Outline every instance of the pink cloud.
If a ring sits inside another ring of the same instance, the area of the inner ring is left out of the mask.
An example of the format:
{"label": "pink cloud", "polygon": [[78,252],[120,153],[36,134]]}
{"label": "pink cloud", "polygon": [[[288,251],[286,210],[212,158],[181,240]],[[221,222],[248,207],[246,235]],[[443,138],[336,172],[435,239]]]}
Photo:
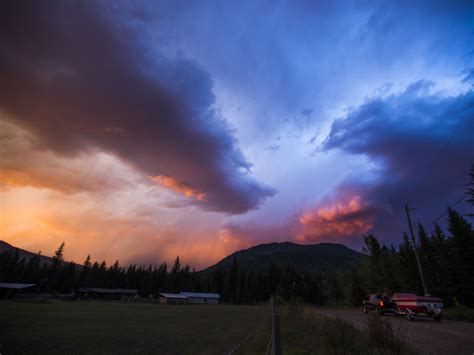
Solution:
{"label": "pink cloud", "polygon": [[301,230],[295,237],[296,240],[302,242],[312,242],[324,240],[339,240],[345,238],[362,235],[367,233],[373,228],[378,210],[359,195],[349,194],[339,197],[334,201],[328,204],[321,204],[311,209],[302,212],[298,219]]}

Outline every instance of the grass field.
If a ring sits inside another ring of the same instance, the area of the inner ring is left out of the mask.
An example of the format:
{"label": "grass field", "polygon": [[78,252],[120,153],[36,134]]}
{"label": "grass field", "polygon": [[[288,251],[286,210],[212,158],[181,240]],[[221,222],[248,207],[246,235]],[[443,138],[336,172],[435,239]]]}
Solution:
{"label": "grass field", "polygon": [[188,305],[181,306],[150,304],[142,304],[111,302],[68,302],[34,303],[3,301],[0,305],[0,354],[32,353],[95,354],[101,353],[180,354],[223,354],[230,350],[269,317],[269,308],[265,306],[243,306],[221,305],[214,306]]}
{"label": "grass field", "polygon": [[[24,353],[59,354],[122,354],[126,353],[155,354],[226,354],[257,328],[257,332],[235,354],[264,354],[271,335],[270,307],[266,305],[259,306],[231,305],[169,305],[91,301],[38,303],[3,301],[0,305],[0,351],[1,355]],[[406,354],[411,352],[402,341],[393,336],[389,324],[383,324],[379,317],[372,317],[376,324],[368,325],[368,331],[361,331],[350,322],[339,319],[327,318],[316,314],[311,306],[281,306],[281,343],[284,354]]]}
{"label": "grass field", "polygon": [[[331,354],[343,355],[350,354],[401,354],[408,355],[417,353],[402,339],[398,338],[393,331],[389,322],[379,317],[370,317],[370,321],[367,325],[367,330],[359,330],[352,322],[341,319],[330,318],[317,314],[311,306],[295,307],[280,307],[281,327],[281,346],[284,354],[318,354],[322,355]],[[267,347],[271,332],[271,327],[269,324],[245,345],[242,354],[264,354]]]}

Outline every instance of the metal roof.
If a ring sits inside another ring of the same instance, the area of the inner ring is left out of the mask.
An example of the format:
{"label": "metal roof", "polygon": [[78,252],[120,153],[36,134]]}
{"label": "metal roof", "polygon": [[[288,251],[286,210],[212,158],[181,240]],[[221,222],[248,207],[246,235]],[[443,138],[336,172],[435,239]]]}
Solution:
{"label": "metal roof", "polygon": [[180,292],[180,294],[185,296],[189,298],[203,298],[216,299],[220,299],[220,295],[217,293],[209,293],[191,292]]}
{"label": "metal roof", "polygon": [[180,294],[170,293],[160,293],[160,297],[161,296],[168,298],[185,299],[189,298],[188,297],[184,295]]}
{"label": "metal roof", "polygon": [[30,287],[37,285],[35,284],[31,284],[13,283],[0,283],[0,288],[9,289],[22,289]]}
{"label": "metal roof", "polygon": [[124,294],[137,294],[139,290],[135,289],[122,289],[118,288],[114,289],[106,288],[81,288],[77,291],[82,292],[91,292],[109,294],[117,294],[115,293]]}

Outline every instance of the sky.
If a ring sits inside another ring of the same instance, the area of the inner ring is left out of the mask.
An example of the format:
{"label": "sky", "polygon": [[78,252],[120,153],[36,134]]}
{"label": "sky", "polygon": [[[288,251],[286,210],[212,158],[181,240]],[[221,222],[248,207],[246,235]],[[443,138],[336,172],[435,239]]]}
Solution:
{"label": "sky", "polygon": [[[406,228],[404,203],[413,207],[413,219],[430,228],[438,216],[462,197],[470,165],[474,160],[474,1],[446,1],[262,1],[81,1],[48,2],[7,0],[0,2],[0,239],[16,246],[49,255],[64,241],[66,259],[80,263],[90,254],[93,260],[120,261],[121,265],[171,262],[176,256],[197,269],[209,266],[232,252],[262,243],[289,241],[300,243],[335,242],[361,251],[364,236],[372,232],[384,243],[398,245]],[[463,200],[455,206],[462,211],[468,208]]]}

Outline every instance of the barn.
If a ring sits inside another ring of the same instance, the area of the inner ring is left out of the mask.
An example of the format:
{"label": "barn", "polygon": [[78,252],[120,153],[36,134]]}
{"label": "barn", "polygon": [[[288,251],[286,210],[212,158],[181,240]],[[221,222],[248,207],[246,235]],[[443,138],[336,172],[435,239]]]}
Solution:
{"label": "barn", "polygon": [[188,299],[187,297],[180,294],[170,293],[160,293],[159,296],[159,303],[162,304],[186,304],[188,303]]}
{"label": "barn", "polygon": [[34,291],[33,287],[37,284],[12,283],[0,283],[0,298],[14,298],[18,293],[23,292],[32,292]]}
{"label": "barn", "polygon": [[81,298],[91,299],[104,299],[127,300],[133,300],[138,298],[138,289],[122,289],[116,288],[118,289],[104,288],[94,288],[84,287],[77,290],[77,292]]}
{"label": "barn", "polygon": [[180,292],[180,295],[184,296],[188,298],[190,304],[217,304],[219,303],[220,295],[217,293],[211,293],[191,292]]}

